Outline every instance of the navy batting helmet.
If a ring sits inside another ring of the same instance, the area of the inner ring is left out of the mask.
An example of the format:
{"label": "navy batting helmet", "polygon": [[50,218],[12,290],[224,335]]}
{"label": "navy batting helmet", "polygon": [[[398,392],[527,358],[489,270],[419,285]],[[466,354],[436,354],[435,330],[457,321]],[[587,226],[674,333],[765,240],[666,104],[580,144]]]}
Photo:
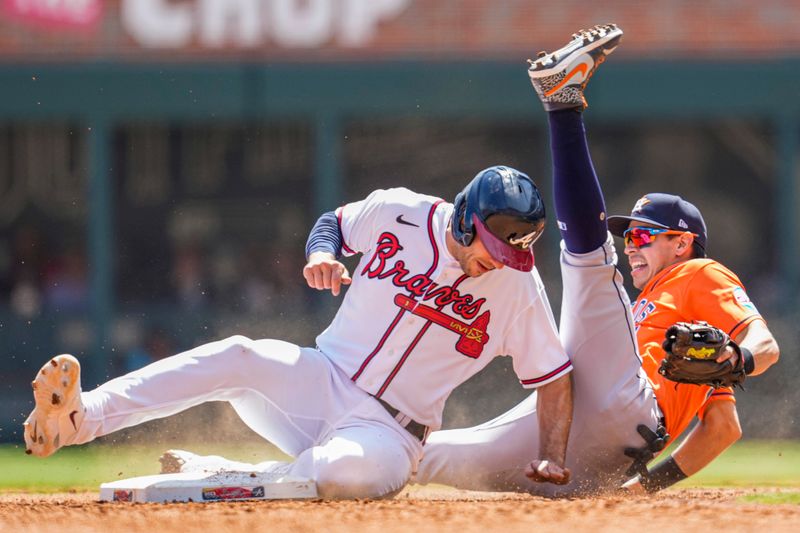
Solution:
{"label": "navy batting helmet", "polygon": [[545,220],[545,207],[537,187],[528,175],[509,167],[493,166],[482,171],[456,196],[451,229],[454,239],[465,247],[471,244],[477,232],[487,250],[493,258],[516,270],[531,271],[534,265],[533,244],[543,232]]}

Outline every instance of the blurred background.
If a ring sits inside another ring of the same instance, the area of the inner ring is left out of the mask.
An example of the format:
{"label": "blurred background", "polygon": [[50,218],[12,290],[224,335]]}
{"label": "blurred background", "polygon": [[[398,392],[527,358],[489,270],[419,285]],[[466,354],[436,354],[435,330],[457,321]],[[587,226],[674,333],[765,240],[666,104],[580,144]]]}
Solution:
{"label": "blurred background", "polygon": [[[73,352],[84,364],[84,389],[168,355],[233,333],[278,338],[309,346],[332,317],[340,300],[306,288],[301,273],[306,235],[319,214],[382,187],[404,186],[450,200],[483,167],[503,163],[525,170],[537,180],[553,213],[545,116],[527,78],[525,59],[563,45],[576,29],[613,21],[626,30],[622,45],[589,86],[587,124],[594,159],[611,213],[626,213],[645,192],[664,191],[682,195],[700,207],[709,226],[709,253],[738,273],[782,347],[781,363],[737,395],[746,438],[799,438],[800,213],[800,0],[519,1],[501,0],[0,0],[0,441],[21,442],[21,423],[31,408],[30,382],[39,366],[54,353]],[[458,389],[447,404],[446,427],[477,423],[503,411],[524,397],[506,358],[499,358],[483,373]],[[193,428],[199,439],[241,439],[241,425],[227,407],[211,405],[155,428],[181,435]],[[557,230],[551,217],[546,235],[537,245],[537,260],[557,314],[560,306]]]}

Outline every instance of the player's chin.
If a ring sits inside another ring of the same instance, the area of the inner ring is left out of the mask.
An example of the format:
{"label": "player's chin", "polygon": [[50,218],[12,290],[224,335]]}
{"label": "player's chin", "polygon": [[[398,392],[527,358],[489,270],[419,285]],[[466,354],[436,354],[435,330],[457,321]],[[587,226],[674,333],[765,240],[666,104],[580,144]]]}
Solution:
{"label": "player's chin", "polygon": [[646,285],[649,278],[647,274],[646,269],[641,268],[631,271],[631,279],[633,286],[637,289],[642,289]]}

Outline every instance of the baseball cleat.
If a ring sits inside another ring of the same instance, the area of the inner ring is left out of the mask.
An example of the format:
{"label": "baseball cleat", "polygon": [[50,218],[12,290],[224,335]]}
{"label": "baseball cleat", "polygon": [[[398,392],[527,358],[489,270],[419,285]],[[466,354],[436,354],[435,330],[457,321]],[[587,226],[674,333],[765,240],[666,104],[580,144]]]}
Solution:
{"label": "baseball cleat", "polygon": [[26,453],[42,457],[49,456],[62,446],[67,444],[76,433],[85,415],[85,409],[81,401],[80,365],[77,359],[71,355],[64,354],[52,358],[40,369],[32,383],[34,393],[35,407],[23,425]]}
{"label": "baseball cleat", "polygon": [[160,456],[159,460],[161,467],[160,473],[164,474],[173,473],[181,473],[183,466],[190,461],[197,455],[183,450],[172,449],[166,451]]}
{"label": "baseball cleat", "polygon": [[608,55],[612,53],[620,42],[623,32],[616,24],[596,25],[588,30],[582,30],[574,34],[572,39],[566,46],[552,53],[540,52],[536,60],[528,60],[530,64],[528,71],[532,84],[544,106],[546,111],[575,108],[582,111],[587,105],[583,92],[591,76]]}

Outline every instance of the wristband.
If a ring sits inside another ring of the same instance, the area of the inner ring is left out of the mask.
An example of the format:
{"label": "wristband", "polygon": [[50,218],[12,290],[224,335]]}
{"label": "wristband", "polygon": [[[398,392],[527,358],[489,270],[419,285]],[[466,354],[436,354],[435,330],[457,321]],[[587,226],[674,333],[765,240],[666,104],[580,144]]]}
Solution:
{"label": "wristband", "polygon": [[755,364],[754,357],[751,351],[747,348],[740,346],[739,348],[743,359],[744,369],[746,375],[750,375],[755,369]]}
{"label": "wristband", "polygon": [[688,477],[681,469],[671,455],[668,459],[654,467],[653,469],[648,471],[647,475],[641,477],[640,482],[643,488],[649,493],[653,493],[668,487]]}

